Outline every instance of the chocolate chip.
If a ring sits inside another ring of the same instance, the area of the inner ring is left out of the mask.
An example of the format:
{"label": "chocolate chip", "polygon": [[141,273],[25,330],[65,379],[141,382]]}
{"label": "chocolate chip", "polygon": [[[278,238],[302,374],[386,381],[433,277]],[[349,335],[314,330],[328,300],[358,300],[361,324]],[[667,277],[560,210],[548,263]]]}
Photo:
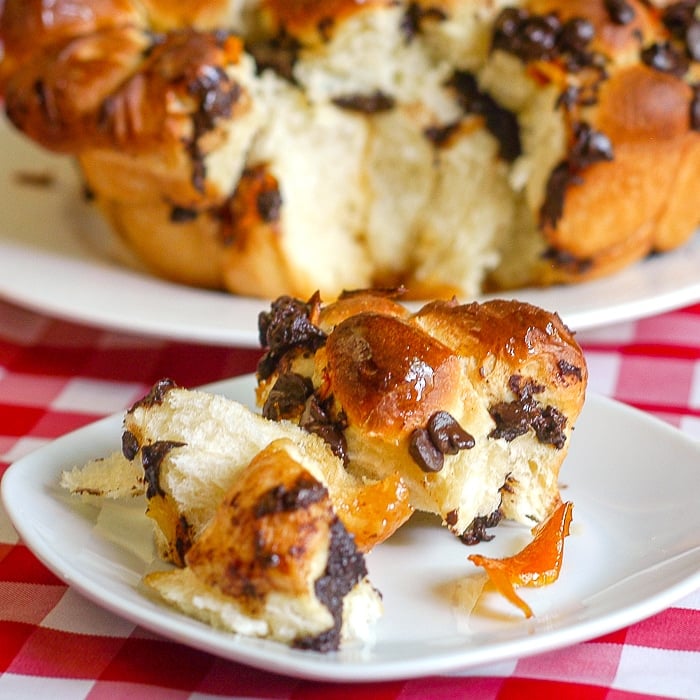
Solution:
{"label": "chocolate chip", "polygon": [[460,450],[473,448],[475,444],[474,438],[461,427],[451,414],[446,411],[438,411],[432,415],[428,422],[427,429],[431,440],[435,447],[443,454],[457,454]]}
{"label": "chocolate chip", "polygon": [[310,316],[317,301],[314,297],[307,304],[288,296],[281,296],[272,303],[269,312],[261,312],[258,318],[258,324],[260,343],[267,351],[258,363],[257,372],[259,379],[266,379],[273,374],[280,360],[285,353],[295,348],[302,348],[314,351],[326,343],[326,334],[311,322]]}
{"label": "chocolate chip", "polygon": [[465,71],[456,71],[446,84],[455,90],[460,107],[468,114],[475,114],[483,117],[486,127],[499,143],[499,156],[509,162],[514,161],[522,152],[518,120],[513,113],[499,105],[492,97],[479,89],[475,76]]}
{"label": "chocolate chip", "polygon": [[301,509],[306,509],[311,505],[324,499],[328,494],[326,487],[311,476],[301,475],[289,488],[279,485],[270,489],[261,495],[253,511],[255,518],[260,518],[284,512],[291,512]]}
{"label": "chocolate chip", "polygon": [[622,25],[628,24],[634,20],[636,13],[633,7],[625,0],[604,0],[604,5],[612,21],[617,24]]}
{"label": "chocolate chip", "polygon": [[139,444],[136,436],[131,431],[125,430],[122,434],[122,438],[121,442],[122,446],[122,453],[127,460],[132,461],[137,455],[139,448]]}
{"label": "chocolate chip", "polygon": [[184,223],[197,219],[198,213],[196,209],[174,205],[171,209],[170,216],[170,221],[174,223]]}
{"label": "chocolate chip", "polygon": [[149,500],[157,495],[165,496],[165,493],[160,484],[159,476],[162,462],[169,452],[173,449],[184,446],[187,443],[175,441],[164,440],[145,445],[141,448],[142,462],[146,487],[146,495]]}
{"label": "chocolate chip", "polygon": [[342,413],[336,417],[331,410],[333,401],[331,396],[325,401],[321,401],[315,394],[307,399],[301,416],[299,420],[299,425],[308,432],[317,435],[324,440],[334,454],[348,465],[347,443],[344,432],[347,425],[346,416]]}
{"label": "chocolate chip", "polygon": [[691,128],[696,131],[700,131],[700,85],[693,85],[693,96],[690,105],[690,120]]}
{"label": "chocolate chip", "polygon": [[612,143],[606,135],[594,129],[584,121],[574,127],[574,142],[569,151],[569,165],[575,169],[580,170],[594,163],[602,161],[612,161],[614,156]]}
{"label": "chocolate chip", "polygon": [[282,204],[282,197],[278,188],[263,190],[258,196],[256,202],[256,206],[259,214],[262,220],[269,223],[279,221]]}
{"label": "chocolate chip", "polygon": [[561,51],[571,51],[580,52],[585,51],[595,34],[595,29],[593,25],[590,21],[583,18],[573,18],[563,23],[558,39],[558,45]]}
{"label": "chocolate chip", "polygon": [[409,440],[409,453],[418,466],[424,471],[430,473],[435,473],[440,471],[444,465],[444,458],[443,454],[434,444],[427,429],[417,428],[412,433]]}
{"label": "chocolate chip", "polygon": [[289,372],[280,375],[275,382],[264,403],[261,414],[266,418],[277,421],[284,419],[293,419],[301,413],[308,398],[313,392],[313,385],[310,378],[294,373]]}
{"label": "chocolate chip", "polygon": [[371,114],[389,111],[394,108],[395,104],[394,98],[378,90],[371,94],[356,94],[339,96],[332,99],[333,103],[340,108],[366,114]]}
{"label": "chocolate chip", "polygon": [[464,531],[459,538],[463,543],[469,546],[473,546],[481,542],[494,540],[494,535],[487,533],[485,529],[496,527],[503,517],[500,507],[487,516],[477,516]]}
{"label": "chocolate chip", "polygon": [[670,42],[665,41],[653,44],[643,49],[641,53],[641,60],[648,66],[661,72],[671,74],[680,77],[686,73],[689,67],[689,62],[688,58],[677,50]]}
{"label": "chocolate chip", "polygon": [[514,374],[509,380],[509,387],[517,396],[516,400],[508,402],[498,402],[490,407],[489,412],[495,423],[495,427],[488,436],[495,439],[501,438],[510,442],[532,429],[540,443],[551,444],[558,449],[563,448],[566,440],[564,430],[568,418],[552,405],[542,405],[533,397],[543,391],[543,386]]}

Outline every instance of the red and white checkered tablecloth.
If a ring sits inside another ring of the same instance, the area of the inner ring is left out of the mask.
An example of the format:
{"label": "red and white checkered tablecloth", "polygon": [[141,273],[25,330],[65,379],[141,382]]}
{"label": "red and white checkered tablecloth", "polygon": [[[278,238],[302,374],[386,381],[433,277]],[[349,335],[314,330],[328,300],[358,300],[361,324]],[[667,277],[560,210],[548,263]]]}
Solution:
{"label": "red and white checkered tablecloth", "polygon": [[[291,679],[242,666],[158,637],[87,602],[43,567],[19,540],[5,513],[0,509],[0,699],[33,697],[74,698],[128,697],[133,698],[333,698],[366,696],[379,699],[440,698],[498,699],[531,697],[617,699],[664,697],[700,699],[700,590],[663,612],[620,631],[558,651],[472,670],[467,674],[358,685],[322,683]],[[59,436],[130,405],[158,379],[168,375],[187,387],[253,371],[259,354],[254,350],[181,343],[134,336],[62,322],[0,302],[0,475],[14,461]],[[627,402],[661,418],[700,440],[700,309],[699,305],[642,320],[578,334],[586,351],[591,373],[590,390]]]}

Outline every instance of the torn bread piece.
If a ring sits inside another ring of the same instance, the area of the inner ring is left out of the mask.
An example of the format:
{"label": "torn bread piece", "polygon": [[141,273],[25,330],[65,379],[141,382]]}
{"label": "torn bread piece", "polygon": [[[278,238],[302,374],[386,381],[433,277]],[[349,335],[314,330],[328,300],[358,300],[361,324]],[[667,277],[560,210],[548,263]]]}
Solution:
{"label": "torn bread piece", "polygon": [[389,536],[409,518],[413,511],[405,484],[396,474],[380,480],[358,478],[347,473],[343,465],[323,440],[291,423],[267,420],[240,403],[212,393],[181,388],[170,380],[161,380],[145,397],[125,412],[122,451],[63,472],[60,485],[75,495],[97,499],[145,496],[147,515],[153,520],[156,543],[161,558],[183,566],[185,552],[208,523],[225,494],[258,452],[277,439],[290,438],[303,458],[315,464],[323,474],[338,515],[353,535],[360,550],[365,552]]}
{"label": "torn bread piece", "polygon": [[61,475],[60,486],[75,495],[79,495],[89,500],[114,499],[130,498],[143,496],[145,492],[145,483],[143,469],[138,463],[129,460],[120,452],[114,452],[107,456],[94,459],[81,466],[75,466],[69,470],[63,471]]}
{"label": "torn bread piece", "polygon": [[186,568],[150,574],[144,579],[147,585],[184,612],[217,627],[250,635],[270,638],[302,648],[324,651],[336,650],[343,639],[366,638],[371,625],[382,612],[381,598],[368,581],[364,557],[336,513],[322,473],[313,462],[308,462],[289,439],[275,441],[255,456],[223,498],[212,519],[185,555]]}

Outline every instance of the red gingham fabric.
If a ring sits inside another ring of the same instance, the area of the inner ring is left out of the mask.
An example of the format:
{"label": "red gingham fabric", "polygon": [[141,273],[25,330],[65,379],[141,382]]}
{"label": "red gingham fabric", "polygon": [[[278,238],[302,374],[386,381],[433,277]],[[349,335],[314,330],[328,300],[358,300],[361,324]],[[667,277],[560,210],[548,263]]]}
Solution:
{"label": "red gingham fabric", "polygon": [[[213,698],[228,697],[332,700],[364,696],[384,700],[473,698],[477,700],[505,700],[528,697],[621,700],[661,697],[700,699],[700,590],[656,616],[614,633],[558,651],[473,670],[465,674],[359,685],[311,682],[287,678],[235,664],[152,635],[84,600],[43,567],[19,540],[4,512],[0,509],[0,698]],[[145,338],[58,321],[0,301],[0,474],[14,461],[63,434],[127,407],[157,380],[168,375],[187,387],[254,371],[259,351]],[[700,440],[700,309],[698,305],[647,319],[579,333],[591,369],[590,390],[622,400],[661,418]]]}

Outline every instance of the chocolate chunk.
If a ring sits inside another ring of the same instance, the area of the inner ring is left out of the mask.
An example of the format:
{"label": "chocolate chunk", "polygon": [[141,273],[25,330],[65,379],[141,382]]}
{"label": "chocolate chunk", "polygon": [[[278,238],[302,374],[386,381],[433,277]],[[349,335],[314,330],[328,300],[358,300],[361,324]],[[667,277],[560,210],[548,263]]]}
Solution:
{"label": "chocolate chunk", "polygon": [[689,61],[687,57],[679,51],[668,41],[655,43],[643,49],[641,53],[641,59],[647,66],[664,73],[668,73],[681,78],[687,71],[689,67]]}
{"label": "chocolate chunk", "polygon": [[633,7],[625,0],[604,0],[604,5],[611,19],[615,24],[622,25],[628,24],[634,20],[636,16],[636,13]]}
{"label": "chocolate chunk", "polygon": [[418,466],[425,472],[431,473],[438,472],[444,467],[444,455],[434,444],[427,429],[417,428],[411,434],[409,441],[409,453]]}
{"label": "chocolate chunk", "polygon": [[302,348],[314,351],[326,343],[326,334],[311,322],[310,316],[316,302],[313,298],[310,302],[305,303],[288,296],[281,296],[272,303],[270,312],[260,312],[258,320],[260,343],[267,351],[259,362],[257,369],[258,378],[264,380],[273,374],[283,354],[295,348]]}
{"label": "chocolate chunk", "polygon": [[301,475],[289,489],[282,485],[277,486],[269,490],[261,496],[254,509],[254,518],[260,518],[279,513],[303,509],[326,498],[328,494],[326,487],[321,483],[309,475]]}
{"label": "chocolate chunk", "polygon": [[388,111],[394,108],[395,104],[394,98],[383,93],[378,90],[373,93],[365,95],[361,94],[344,95],[333,98],[332,101],[337,107],[351,111],[360,112],[366,114],[371,114]]}
{"label": "chocolate chunk", "polygon": [[457,454],[460,450],[473,448],[475,444],[474,438],[461,427],[451,414],[446,411],[438,411],[432,415],[429,420],[427,428],[431,441],[442,454]]}
{"label": "chocolate chunk", "polygon": [[319,635],[294,639],[293,646],[297,648],[325,652],[339,649],[343,617],[343,606],[345,597],[367,574],[365,558],[357,549],[354,540],[338,518],[331,524],[328,560],[324,573],[315,581],[314,588],[317,598],[331,613],[334,623],[332,627]]}
{"label": "chocolate chunk", "polygon": [[142,446],[141,450],[144,473],[144,477],[146,485],[146,495],[149,500],[157,495],[165,496],[165,493],[160,484],[159,478],[161,465],[163,460],[171,450],[185,445],[187,443],[175,441],[158,441],[151,444]]}
{"label": "chocolate chunk", "polygon": [[262,413],[264,417],[272,420],[293,419],[301,413],[307,400],[313,394],[313,384],[309,378],[295,373],[286,373],[279,376],[269,393],[262,409]]}
{"label": "chocolate chunk", "polygon": [[140,408],[148,409],[156,405],[162,405],[166,395],[171,389],[178,388],[178,385],[172,380],[168,378],[164,378],[155,383],[147,395],[132,405],[128,412],[132,413],[135,409]]}

